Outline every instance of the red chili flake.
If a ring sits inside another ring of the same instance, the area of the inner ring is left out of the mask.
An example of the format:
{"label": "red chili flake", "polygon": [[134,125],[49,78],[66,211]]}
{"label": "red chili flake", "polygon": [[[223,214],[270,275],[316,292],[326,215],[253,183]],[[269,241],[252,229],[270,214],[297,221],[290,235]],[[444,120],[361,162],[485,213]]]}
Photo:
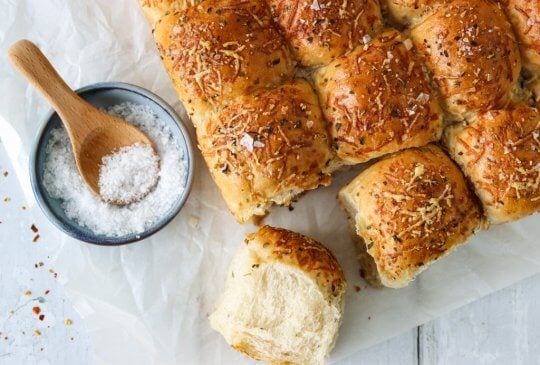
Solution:
{"label": "red chili flake", "polygon": [[40,235],[38,234],[36,234],[33,239],[32,242],[35,243],[37,242],[40,237]]}
{"label": "red chili flake", "polygon": [[38,228],[33,224],[32,223],[31,227],[30,227],[33,232],[36,233],[38,232]]}
{"label": "red chili flake", "polygon": [[37,306],[32,308],[34,314],[38,315],[41,311],[40,307]]}
{"label": "red chili flake", "polygon": [[38,315],[40,316],[38,317],[40,321],[43,321],[45,317],[45,315],[44,314],[40,314],[42,315]]}
{"label": "red chili flake", "polygon": [[46,295],[48,295],[50,291],[51,290],[47,290],[43,293]]}
{"label": "red chili flake", "polygon": [[356,292],[360,292],[361,291],[361,287],[359,286],[354,286]]}

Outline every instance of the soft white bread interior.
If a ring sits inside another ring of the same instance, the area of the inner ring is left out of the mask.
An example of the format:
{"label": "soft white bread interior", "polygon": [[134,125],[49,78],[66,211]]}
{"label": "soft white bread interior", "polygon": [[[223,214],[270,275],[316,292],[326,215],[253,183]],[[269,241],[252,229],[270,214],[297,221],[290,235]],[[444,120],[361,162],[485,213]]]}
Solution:
{"label": "soft white bread interior", "polygon": [[365,278],[373,285],[382,285],[393,288],[405,287],[425,268],[463,243],[483,224],[482,214],[476,198],[470,190],[464,177],[459,169],[441,149],[433,144],[420,148],[413,148],[396,153],[376,163],[365,170],[339,192],[338,198],[351,220],[355,238],[359,242],[360,260]]}
{"label": "soft white bread interior", "polygon": [[322,364],[335,343],[343,312],[346,283],[343,273],[337,261],[329,250],[319,243],[305,236],[286,230],[265,226],[247,237],[233,260],[227,277],[226,288],[215,311],[210,317],[211,326],[223,335],[228,344],[251,357],[272,364]]}

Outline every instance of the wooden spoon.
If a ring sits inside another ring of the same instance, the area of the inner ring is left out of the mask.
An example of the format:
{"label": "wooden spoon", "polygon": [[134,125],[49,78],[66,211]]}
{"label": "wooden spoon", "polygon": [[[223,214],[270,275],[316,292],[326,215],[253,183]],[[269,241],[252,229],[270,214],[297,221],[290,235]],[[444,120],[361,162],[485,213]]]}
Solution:
{"label": "wooden spoon", "polygon": [[[141,130],[122,119],[112,116],[98,109],[86,102],[70,89],[36,45],[27,40],[21,40],[11,46],[9,50],[9,58],[14,66],[45,98],[53,107],[60,117],[69,135],[78,169],[84,180],[91,190],[101,197],[99,185],[99,175],[103,157],[115,152],[120,148],[138,143],[150,145],[156,151],[153,143]],[[132,202],[108,201],[121,206]],[[138,196],[136,200],[143,198],[150,190],[142,196]]]}

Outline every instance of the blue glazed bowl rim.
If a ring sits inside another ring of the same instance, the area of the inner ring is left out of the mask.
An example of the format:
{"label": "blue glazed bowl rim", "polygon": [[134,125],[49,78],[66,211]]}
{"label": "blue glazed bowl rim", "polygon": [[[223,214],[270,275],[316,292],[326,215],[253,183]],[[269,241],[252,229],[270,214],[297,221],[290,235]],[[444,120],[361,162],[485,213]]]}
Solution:
{"label": "blue glazed bowl rim", "polygon": [[190,135],[182,119],[170,105],[160,97],[146,89],[132,84],[121,82],[101,82],[76,89],[75,93],[79,95],[86,92],[103,89],[118,89],[138,94],[152,100],[164,110],[176,124],[185,142],[187,154],[188,168],[185,189],[178,201],[175,210],[167,213],[166,218],[160,220],[149,229],[137,234],[131,234],[121,237],[110,237],[94,235],[78,234],[78,232],[69,229],[65,219],[59,216],[50,208],[49,203],[43,196],[44,185],[38,181],[38,177],[37,154],[43,142],[43,137],[44,133],[56,112],[52,108],[44,117],[35,138],[30,155],[30,179],[33,192],[40,208],[48,219],[59,229],[66,234],[80,241],[92,244],[104,246],[118,246],[137,242],[149,237],[161,230],[166,226],[176,217],[183,207],[188,198],[192,188],[195,166],[193,147]]}

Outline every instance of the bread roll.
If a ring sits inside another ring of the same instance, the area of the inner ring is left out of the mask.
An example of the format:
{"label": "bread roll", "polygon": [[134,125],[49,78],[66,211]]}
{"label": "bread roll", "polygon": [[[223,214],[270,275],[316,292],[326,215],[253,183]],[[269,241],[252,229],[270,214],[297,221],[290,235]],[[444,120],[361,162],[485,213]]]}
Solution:
{"label": "bread roll", "polygon": [[520,46],[524,69],[527,71],[527,85],[531,87],[537,102],[540,102],[540,2],[528,0],[499,0],[503,4],[508,17],[514,28]]}
{"label": "bread roll", "polygon": [[229,104],[235,97],[248,94],[254,89],[278,84],[285,79],[292,77],[294,70],[292,59],[284,40],[273,25],[271,13],[265,3],[258,0],[206,0],[197,6],[163,16],[156,25],[154,34],[166,69],[171,77],[178,94],[194,124],[198,126],[222,107]]}
{"label": "bread roll", "polygon": [[456,165],[435,144],[399,152],[376,163],[365,170],[339,192],[339,201],[349,216],[354,235],[358,242],[362,273],[371,284],[397,288],[405,287],[426,267],[464,242],[479,228],[482,222],[481,211],[474,195],[468,188],[466,180]]}
{"label": "bread roll", "polygon": [[276,21],[292,48],[298,60],[305,66],[314,66],[328,63],[337,57],[352,49],[361,42],[365,36],[371,35],[383,25],[378,0],[308,0],[304,1],[292,0],[267,0],[275,17]]}
{"label": "bread roll", "polygon": [[510,25],[501,9],[494,3],[488,0],[455,0],[438,8],[422,22],[410,30],[415,44],[424,56],[426,63],[439,87],[447,111],[456,117],[462,119],[474,113],[506,106],[517,88],[517,83],[521,68],[520,57],[516,41]]}
{"label": "bread roll", "polygon": [[324,114],[329,122],[329,133],[338,156],[343,164],[357,164],[385,154],[409,147],[421,146],[440,138],[443,126],[443,116],[437,100],[437,96],[433,91],[419,61],[415,56],[411,40],[404,37],[396,30],[391,29],[381,34],[368,44],[357,48],[314,73],[314,80]]}
{"label": "bread roll", "polygon": [[343,312],[346,287],[345,277],[338,263],[330,251],[319,243],[305,236],[286,230],[265,226],[255,233],[248,235],[232,262],[227,278],[226,287],[215,312],[210,316],[211,326],[223,335],[226,341],[235,349],[255,359],[264,361],[271,364],[322,364],[335,343]]}
{"label": "bread roll", "polygon": [[453,0],[382,0],[382,3],[385,9],[392,20],[403,25],[409,25],[414,24],[420,21],[422,17],[427,15],[442,4],[450,3]]}
{"label": "bread roll", "polygon": [[449,128],[445,133],[445,143],[452,157],[460,166],[472,182],[476,192],[482,202],[485,214],[492,223],[497,224],[515,220],[540,211],[540,111],[523,104],[516,104],[504,110],[491,111],[478,115],[470,126],[460,125]]}
{"label": "bread roll", "polygon": [[326,130],[326,126],[321,113],[316,95],[308,83],[302,80],[296,80],[276,88],[260,90],[251,95],[238,98],[235,104],[225,108],[219,115],[205,123],[197,130],[199,144],[207,164],[230,210],[239,222],[244,223],[254,216],[264,216],[272,203],[288,205],[299,194],[307,190],[329,185],[331,180],[327,167],[332,157]]}
{"label": "bread roll", "polygon": [[160,18],[164,16],[165,14],[179,11],[195,5],[203,1],[204,0],[138,0],[148,21],[153,28]]}

